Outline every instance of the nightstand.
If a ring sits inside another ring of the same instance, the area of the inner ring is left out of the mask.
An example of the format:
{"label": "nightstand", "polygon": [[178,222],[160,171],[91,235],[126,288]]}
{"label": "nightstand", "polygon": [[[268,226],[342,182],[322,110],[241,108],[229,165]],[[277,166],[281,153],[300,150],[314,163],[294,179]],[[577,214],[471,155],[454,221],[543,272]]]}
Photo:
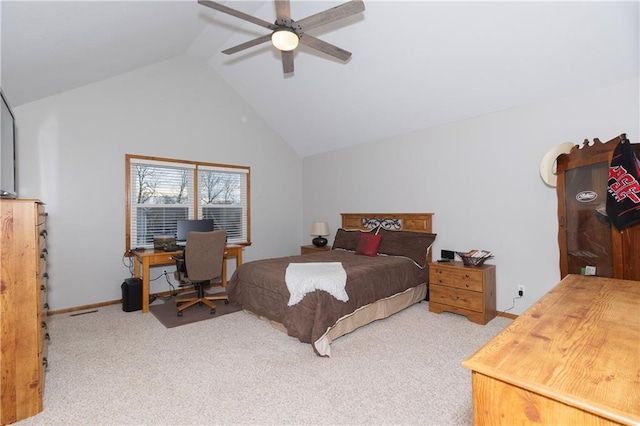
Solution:
{"label": "nightstand", "polygon": [[318,246],[312,245],[303,245],[305,246],[301,246],[301,254],[310,254],[312,253],[326,251],[330,250],[330,246],[316,247]]}
{"label": "nightstand", "polygon": [[495,265],[485,265],[474,267],[464,266],[462,262],[429,263],[429,311],[436,313],[447,311],[466,316],[470,321],[484,325],[496,316],[496,274]]}

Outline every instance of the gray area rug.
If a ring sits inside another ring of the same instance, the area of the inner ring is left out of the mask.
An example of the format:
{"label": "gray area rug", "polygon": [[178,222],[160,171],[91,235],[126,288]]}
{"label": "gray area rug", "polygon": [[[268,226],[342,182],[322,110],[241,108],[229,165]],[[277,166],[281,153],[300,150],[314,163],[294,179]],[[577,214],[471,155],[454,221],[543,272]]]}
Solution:
{"label": "gray area rug", "polygon": [[215,314],[210,314],[210,308],[205,305],[201,306],[197,305],[188,308],[183,311],[183,316],[179,317],[177,314],[176,298],[185,297],[190,297],[196,295],[194,294],[182,294],[177,297],[173,297],[163,303],[155,303],[150,306],[150,312],[167,328],[172,328],[200,321],[221,317],[221,316],[241,310],[240,308],[231,304],[227,304],[223,301],[213,301],[216,305]]}

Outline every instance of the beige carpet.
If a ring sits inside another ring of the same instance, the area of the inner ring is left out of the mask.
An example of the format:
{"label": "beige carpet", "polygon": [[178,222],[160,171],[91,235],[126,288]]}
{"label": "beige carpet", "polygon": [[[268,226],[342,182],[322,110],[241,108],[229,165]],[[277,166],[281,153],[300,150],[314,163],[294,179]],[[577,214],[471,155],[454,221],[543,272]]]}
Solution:
{"label": "beige carpet", "polygon": [[[209,307],[205,305],[201,306],[197,305],[188,308],[183,311],[183,314],[180,318],[177,314],[176,297],[173,297],[163,303],[155,303],[150,306],[150,312],[167,328],[171,328],[195,322],[217,318],[227,314],[239,311],[240,308],[230,304],[227,304],[223,301],[213,301],[216,305],[215,314],[211,314]],[[195,292],[188,294],[181,294],[179,298],[195,296]]]}
{"label": "beige carpet", "polygon": [[332,342],[332,358],[318,358],[308,344],[301,343],[254,316],[240,311],[209,321],[202,321],[175,328],[165,328],[152,314],[126,313],[117,305],[101,308],[97,312],[79,316],[57,315],[49,318],[50,345],[48,355],[49,363],[44,392],[44,412],[18,423],[22,425],[193,425],[226,424],[259,425],[468,425],[472,423],[471,392],[471,373],[460,365],[463,361],[512,321],[497,317],[485,326],[477,325],[460,316],[447,313],[438,315],[428,312],[428,303],[422,302],[386,319],[376,322]]}

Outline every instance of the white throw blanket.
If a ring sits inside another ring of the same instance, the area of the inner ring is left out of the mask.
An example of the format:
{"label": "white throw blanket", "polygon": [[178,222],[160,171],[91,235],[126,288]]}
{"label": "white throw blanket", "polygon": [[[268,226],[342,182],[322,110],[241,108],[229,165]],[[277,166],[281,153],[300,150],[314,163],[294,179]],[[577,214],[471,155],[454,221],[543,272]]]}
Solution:
{"label": "white throw blanket", "polygon": [[290,263],[287,268],[285,276],[285,281],[290,294],[288,306],[294,305],[301,301],[306,294],[315,290],[323,290],[329,293],[337,299],[345,302],[349,300],[348,296],[345,289],[346,283],[346,272],[340,262],[317,262],[315,263]]}

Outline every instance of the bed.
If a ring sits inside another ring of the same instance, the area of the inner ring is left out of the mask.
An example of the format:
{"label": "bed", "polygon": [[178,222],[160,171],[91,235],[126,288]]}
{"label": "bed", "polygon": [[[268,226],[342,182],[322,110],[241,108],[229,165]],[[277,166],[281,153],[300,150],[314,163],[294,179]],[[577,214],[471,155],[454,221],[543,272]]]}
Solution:
{"label": "bed", "polygon": [[432,232],[432,213],[342,213],[342,228],[337,230],[331,250],[293,256],[259,260],[246,263],[237,268],[227,286],[229,302],[268,321],[277,328],[305,343],[310,343],[318,356],[331,356],[330,344],[333,340],[373,321],[387,317],[428,297],[428,263],[431,259],[431,247],[437,235]]}

